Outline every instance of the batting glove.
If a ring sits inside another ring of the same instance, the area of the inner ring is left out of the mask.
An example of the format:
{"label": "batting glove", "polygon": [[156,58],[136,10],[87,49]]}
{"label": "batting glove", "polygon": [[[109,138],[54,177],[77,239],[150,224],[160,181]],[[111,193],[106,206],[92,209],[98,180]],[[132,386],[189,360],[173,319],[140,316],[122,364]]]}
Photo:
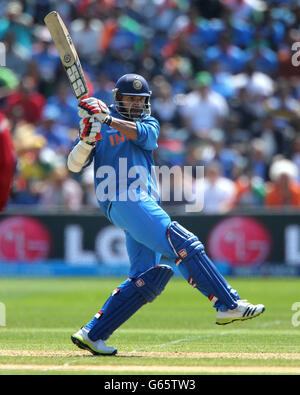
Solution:
{"label": "batting glove", "polygon": [[95,146],[96,142],[102,139],[102,136],[100,132],[101,130],[101,123],[97,121],[92,118],[88,117],[89,118],[85,118],[80,121],[80,125],[79,138],[84,142],[92,146]]}
{"label": "batting glove", "polygon": [[98,99],[92,97],[90,98],[84,99],[80,101],[78,105],[79,109],[78,114],[82,119],[89,117],[95,117],[99,122],[107,124],[110,119],[111,119],[110,115],[110,111],[106,104],[102,101]]}

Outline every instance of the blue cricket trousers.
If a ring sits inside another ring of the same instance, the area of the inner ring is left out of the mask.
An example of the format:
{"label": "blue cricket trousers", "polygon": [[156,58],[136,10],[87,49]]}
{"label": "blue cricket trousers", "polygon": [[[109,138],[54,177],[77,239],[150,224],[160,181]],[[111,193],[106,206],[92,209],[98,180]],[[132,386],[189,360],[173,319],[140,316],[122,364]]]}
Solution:
{"label": "blue cricket trousers", "polygon": [[162,255],[168,258],[176,260],[177,256],[169,244],[166,232],[171,222],[169,215],[153,200],[139,201],[129,201],[124,202],[120,201],[112,202],[109,214],[112,223],[124,230],[126,235],[126,244],[130,262],[130,266],[129,277],[136,277],[150,268],[158,264]]}

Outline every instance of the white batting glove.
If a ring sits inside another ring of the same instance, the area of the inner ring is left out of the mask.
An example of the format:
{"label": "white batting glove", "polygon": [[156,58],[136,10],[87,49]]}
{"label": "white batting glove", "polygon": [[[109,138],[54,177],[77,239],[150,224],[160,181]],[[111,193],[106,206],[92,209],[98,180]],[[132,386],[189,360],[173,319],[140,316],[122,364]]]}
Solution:
{"label": "white batting glove", "polygon": [[100,132],[101,130],[101,123],[93,118],[88,117],[83,119],[80,122],[80,127],[79,136],[80,140],[88,144],[88,145],[95,146],[96,142],[102,139],[102,136]]}
{"label": "white batting glove", "polygon": [[79,102],[78,107],[79,109],[78,114],[81,118],[94,117],[100,122],[103,123],[107,123],[111,119],[110,115],[110,111],[106,104],[102,101],[96,98],[91,97],[91,98],[84,99]]}

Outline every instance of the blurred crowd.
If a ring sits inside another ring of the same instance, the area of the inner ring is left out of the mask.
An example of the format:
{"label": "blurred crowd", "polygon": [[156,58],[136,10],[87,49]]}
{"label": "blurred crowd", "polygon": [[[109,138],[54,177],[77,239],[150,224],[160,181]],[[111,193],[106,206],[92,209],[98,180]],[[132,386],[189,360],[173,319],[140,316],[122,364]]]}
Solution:
{"label": "blurred crowd", "polygon": [[[60,13],[70,31],[87,77],[91,93],[109,104],[113,103],[112,88],[121,75],[132,72],[143,75],[150,83],[152,91],[152,113],[161,123],[159,147],[154,153],[157,166],[205,166],[205,179],[197,179],[195,174],[190,180],[196,193],[203,193],[205,200],[204,212],[219,213],[241,208],[264,207],[300,207],[300,68],[291,63],[293,43],[300,42],[300,0],[294,0],[90,0],[38,0],[0,1],[0,40],[5,46],[0,46],[0,60],[5,55],[6,67],[0,68],[0,109],[9,122],[17,158],[13,189],[8,206],[29,205],[39,208],[61,207],[76,210],[84,206],[96,207],[92,169],[88,168],[80,176],[69,173],[66,168],[66,158],[78,133],[77,103],[71,91],[59,58],[43,19],[48,12],[55,9]],[[164,206],[183,205],[171,198],[171,202],[163,202]]]}

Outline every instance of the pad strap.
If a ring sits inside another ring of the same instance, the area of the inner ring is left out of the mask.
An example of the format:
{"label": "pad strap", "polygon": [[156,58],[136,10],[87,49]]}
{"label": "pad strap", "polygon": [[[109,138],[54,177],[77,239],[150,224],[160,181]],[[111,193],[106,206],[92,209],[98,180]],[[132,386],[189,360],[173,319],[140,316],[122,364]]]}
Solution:
{"label": "pad strap", "polygon": [[90,329],[88,337],[93,341],[105,340],[120,326],[126,321],[139,309],[148,302],[152,302],[164,289],[166,285],[174,273],[171,267],[167,265],[158,265],[149,269],[138,277],[139,278],[125,281],[120,287],[116,289],[108,299],[100,311],[96,315],[94,319],[90,323],[85,326]]}
{"label": "pad strap", "polygon": [[198,288],[204,291],[203,293],[214,296],[229,309],[234,309],[237,305],[235,296],[230,292],[231,288],[212,262],[206,255],[203,245],[195,235],[187,230],[176,222],[172,222],[167,231],[168,240],[172,248],[178,257],[175,262],[177,266],[180,265],[184,265],[189,276],[189,280]]}

